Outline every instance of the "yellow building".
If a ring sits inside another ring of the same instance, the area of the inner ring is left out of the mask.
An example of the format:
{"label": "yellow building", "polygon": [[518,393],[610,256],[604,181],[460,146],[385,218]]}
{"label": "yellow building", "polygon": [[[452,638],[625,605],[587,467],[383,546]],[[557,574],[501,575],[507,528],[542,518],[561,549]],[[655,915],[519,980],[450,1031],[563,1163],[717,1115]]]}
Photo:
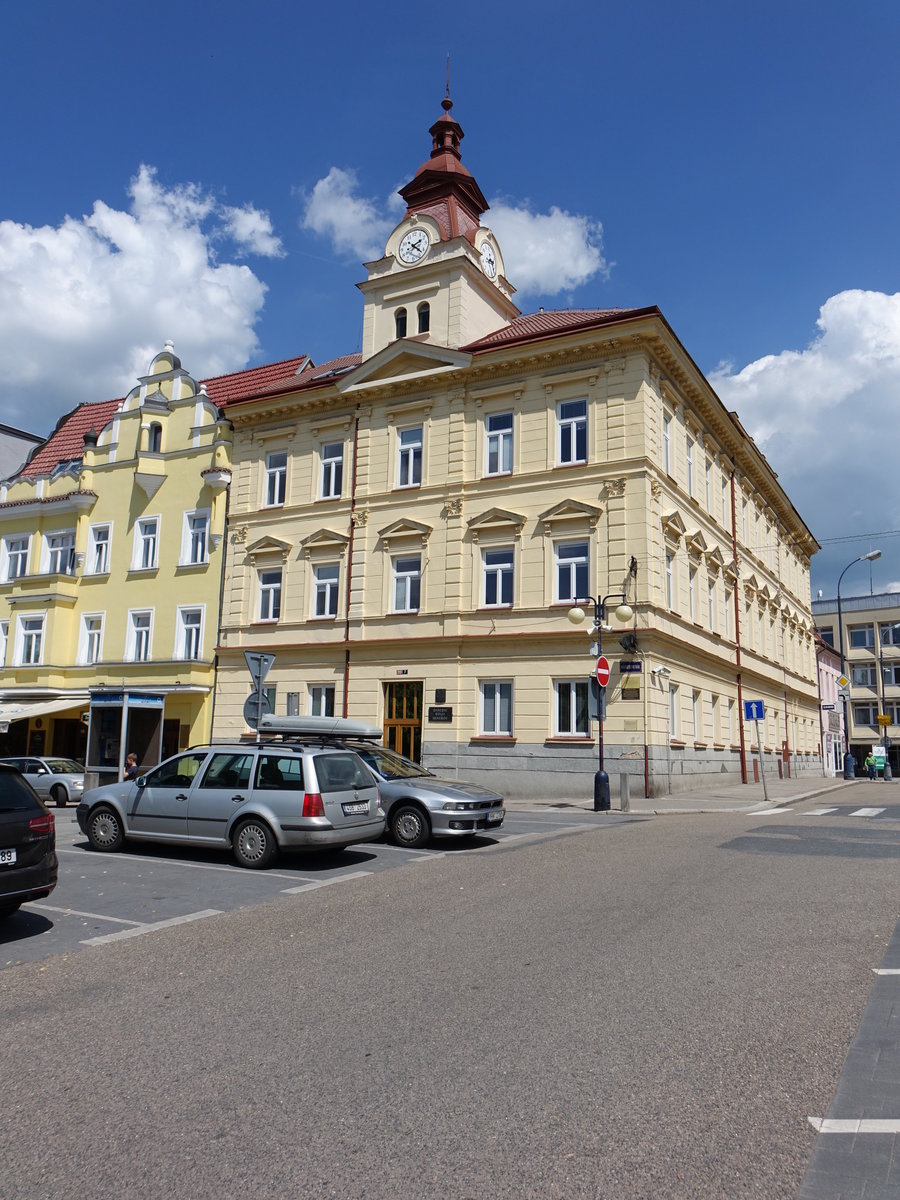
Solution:
{"label": "yellow building", "polygon": [[[0,743],[3,753],[55,753],[87,758],[88,769],[104,777],[118,773],[126,751],[134,750],[143,764],[210,735],[226,497],[230,476],[231,430],[210,393],[185,372],[169,343],[125,399],[78,406],[15,477],[0,488]],[[218,395],[228,390],[221,379],[209,382]]]}
{"label": "yellow building", "polygon": [[437,770],[474,774],[511,797],[588,796],[601,751],[588,710],[598,641],[566,620],[577,599],[603,626],[624,598],[634,615],[627,626],[599,630],[611,667],[602,750],[615,795],[622,774],[648,795],[686,787],[700,775],[738,779],[753,771],[742,706],[745,699],[764,700],[763,745],[769,771],[821,770],[815,655],[809,597],[809,558],[819,547],[737,418],[727,412],[658,309],[518,313],[497,238],[481,221],[488,204],[459,156],[462,133],[447,102],[432,130],[432,153],[401,193],[408,209],[363,283],[362,353],[304,369],[225,406],[235,434],[214,736],[250,736],[241,711],[251,687],[244,652],[276,655],[265,685],[277,713],[333,712],[383,723],[388,741]]}

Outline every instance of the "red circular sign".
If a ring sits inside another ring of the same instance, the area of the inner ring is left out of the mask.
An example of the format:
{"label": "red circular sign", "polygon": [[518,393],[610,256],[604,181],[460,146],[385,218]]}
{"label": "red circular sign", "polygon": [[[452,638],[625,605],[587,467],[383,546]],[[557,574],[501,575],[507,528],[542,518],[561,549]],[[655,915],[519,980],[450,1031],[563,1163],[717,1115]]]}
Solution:
{"label": "red circular sign", "polygon": [[597,660],[596,671],[596,676],[600,686],[607,686],[610,676],[610,665],[608,660],[605,655],[601,655]]}

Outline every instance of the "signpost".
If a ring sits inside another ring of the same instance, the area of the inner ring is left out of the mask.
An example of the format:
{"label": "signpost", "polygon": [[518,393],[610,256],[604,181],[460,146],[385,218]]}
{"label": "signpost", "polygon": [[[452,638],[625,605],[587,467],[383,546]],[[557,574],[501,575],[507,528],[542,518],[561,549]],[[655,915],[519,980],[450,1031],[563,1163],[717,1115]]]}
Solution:
{"label": "signpost", "polygon": [[249,651],[245,651],[245,659],[253,681],[255,693],[248,697],[243,709],[244,719],[249,726],[257,730],[257,742],[260,742],[259,723],[260,717],[271,710],[262,688],[263,682],[275,660],[274,654]]}
{"label": "signpost", "polygon": [[764,704],[762,700],[744,700],[744,720],[755,722],[760,770],[764,793],[764,799],[768,801],[768,796],[759,723],[765,716]]}

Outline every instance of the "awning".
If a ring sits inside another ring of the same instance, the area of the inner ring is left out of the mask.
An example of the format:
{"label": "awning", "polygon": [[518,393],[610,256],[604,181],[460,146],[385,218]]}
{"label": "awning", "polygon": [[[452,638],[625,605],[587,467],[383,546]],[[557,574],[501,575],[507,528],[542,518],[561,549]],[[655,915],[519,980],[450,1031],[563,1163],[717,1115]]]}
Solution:
{"label": "awning", "polygon": [[0,724],[6,724],[35,717],[48,715],[70,709],[84,710],[89,705],[89,697],[87,693],[81,695],[72,695],[62,698],[28,701],[0,701]]}

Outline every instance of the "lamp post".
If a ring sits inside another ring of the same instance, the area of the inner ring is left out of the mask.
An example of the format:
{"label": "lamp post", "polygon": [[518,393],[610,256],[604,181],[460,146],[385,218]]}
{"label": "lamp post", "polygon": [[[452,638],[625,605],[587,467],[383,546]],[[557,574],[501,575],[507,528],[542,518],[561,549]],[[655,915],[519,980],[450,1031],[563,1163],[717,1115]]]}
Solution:
{"label": "lamp post", "polygon": [[[881,557],[881,550],[872,550],[854,559],[846,566],[839,576],[837,588],[837,615],[839,631],[839,642],[842,678],[846,676],[841,600],[841,583],[844,576],[849,569],[860,562],[867,561],[871,562]],[[848,773],[849,743],[849,734],[848,711],[846,689],[842,689],[844,693],[842,699],[844,734],[844,778],[853,778]]]}
{"label": "lamp post", "polygon": [[[592,604],[594,609],[593,629],[596,634],[596,649],[599,663],[602,652],[602,636],[608,601],[619,600],[618,604],[614,611],[614,615],[619,622],[625,624],[633,619],[634,611],[628,603],[624,591],[606,595],[602,598],[588,597],[576,598],[574,605],[566,614],[570,622],[577,625],[584,621],[586,613],[581,604]],[[605,702],[605,686],[601,686],[598,701],[598,768],[594,780],[594,811],[607,811],[611,808],[609,778],[604,768],[603,725]]]}

